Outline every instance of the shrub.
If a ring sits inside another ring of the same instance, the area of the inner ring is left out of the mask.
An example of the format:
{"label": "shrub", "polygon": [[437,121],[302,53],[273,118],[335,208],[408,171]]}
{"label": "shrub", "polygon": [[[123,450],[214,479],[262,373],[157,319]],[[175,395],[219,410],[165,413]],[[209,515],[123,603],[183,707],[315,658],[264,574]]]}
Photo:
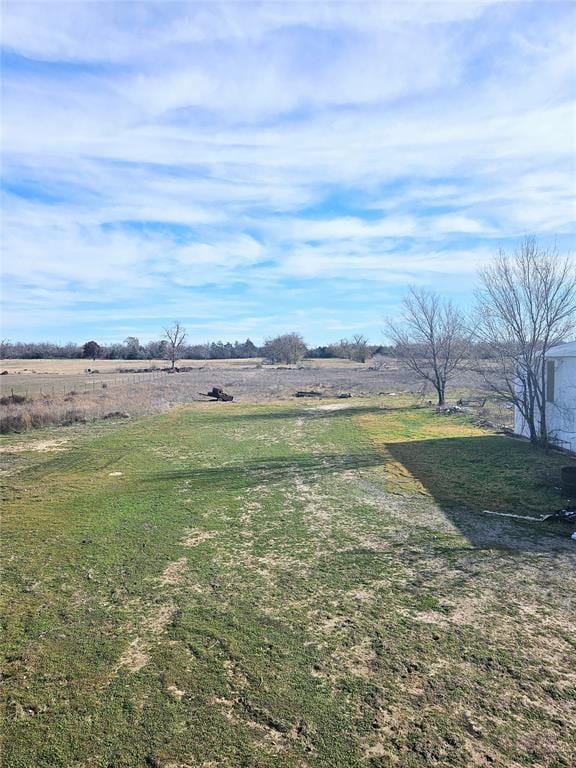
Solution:
{"label": "shrub", "polygon": [[28,402],[28,399],[24,396],[16,394],[10,394],[12,395],[1,397],[0,400],[0,405],[17,405],[22,404]]}
{"label": "shrub", "polygon": [[300,334],[295,333],[291,333],[266,340],[263,349],[263,354],[270,362],[292,364],[297,362],[306,354],[307,350],[306,344]]}

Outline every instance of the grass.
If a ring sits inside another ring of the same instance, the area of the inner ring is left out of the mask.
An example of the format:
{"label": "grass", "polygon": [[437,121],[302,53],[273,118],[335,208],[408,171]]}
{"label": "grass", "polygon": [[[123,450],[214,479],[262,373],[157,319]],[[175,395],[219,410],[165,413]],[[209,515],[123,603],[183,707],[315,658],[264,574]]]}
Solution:
{"label": "grass", "polygon": [[[567,458],[537,453],[521,442],[481,432],[462,419],[438,417],[425,409],[384,408],[378,400],[333,411],[310,404],[193,406],[152,417],[11,437],[3,529],[6,698],[3,761],[5,768],[235,767],[422,766],[573,766],[576,738],[568,725],[576,715],[573,614],[576,549],[563,528],[483,516],[477,508],[546,510],[565,501],[549,482]],[[39,453],[40,439],[54,451]]]}
{"label": "grass", "polygon": [[546,452],[534,448],[526,441],[491,433],[477,427],[468,418],[433,415],[428,408],[393,408],[385,413],[369,414],[360,417],[361,423],[374,444],[387,458],[387,487],[391,490],[417,491],[429,495],[444,506],[464,506],[476,510],[488,510],[528,515],[538,515],[556,511],[566,500],[559,497],[561,483],[560,468],[570,461],[565,455],[554,451]]}

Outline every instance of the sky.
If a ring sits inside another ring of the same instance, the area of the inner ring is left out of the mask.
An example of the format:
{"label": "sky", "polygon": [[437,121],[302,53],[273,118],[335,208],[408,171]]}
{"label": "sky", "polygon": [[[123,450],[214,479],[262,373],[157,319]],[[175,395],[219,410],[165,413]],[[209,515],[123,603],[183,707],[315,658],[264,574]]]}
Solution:
{"label": "sky", "polygon": [[398,316],[402,296],[411,284],[437,290],[467,311],[472,308],[477,269],[502,248],[512,251],[525,235],[535,235],[542,244],[572,255],[576,240],[575,2],[464,0],[449,2],[184,2],[3,0],[1,8],[2,82],[2,336],[11,340],[115,342],[134,334],[144,342],[160,336],[163,327],[178,319],[187,327],[190,341],[252,339],[257,343],[276,333],[299,331],[311,345],[363,333],[375,344],[384,342],[384,318]]}

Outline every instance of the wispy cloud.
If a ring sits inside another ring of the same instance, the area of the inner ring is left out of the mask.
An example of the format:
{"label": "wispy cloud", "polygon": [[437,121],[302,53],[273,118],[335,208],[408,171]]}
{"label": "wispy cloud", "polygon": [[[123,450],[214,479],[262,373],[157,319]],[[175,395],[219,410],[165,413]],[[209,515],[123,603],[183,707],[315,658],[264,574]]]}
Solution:
{"label": "wispy cloud", "polygon": [[147,336],[176,315],[189,324],[192,337],[204,338],[208,332],[263,337],[272,329],[295,328],[318,341],[348,326],[378,338],[380,319],[410,281],[441,287],[466,305],[476,267],[501,245],[510,246],[528,231],[568,248],[574,239],[576,169],[573,35],[576,13],[570,2],[460,2],[456,3],[274,2],[259,3],[133,2],[8,2],[2,5],[3,91],[5,334],[65,337],[113,334],[114,323]]}

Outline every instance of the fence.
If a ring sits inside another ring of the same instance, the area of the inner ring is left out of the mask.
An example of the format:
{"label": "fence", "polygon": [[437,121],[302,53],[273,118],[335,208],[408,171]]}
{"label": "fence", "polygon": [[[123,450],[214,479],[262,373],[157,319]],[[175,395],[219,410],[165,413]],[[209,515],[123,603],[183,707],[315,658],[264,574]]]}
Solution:
{"label": "fence", "polygon": [[[81,393],[94,392],[105,388],[145,383],[157,380],[173,374],[166,370],[160,370],[141,373],[135,373],[100,374],[96,373],[63,375],[36,374],[22,375],[22,380],[15,382],[6,381],[6,385],[0,378],[0,384],[3,396],[16,395],[27,397],[55,397],[61,395],[65,396],[73,391]],[[49,380],[37,381],[41,376],[46,376]]]}

